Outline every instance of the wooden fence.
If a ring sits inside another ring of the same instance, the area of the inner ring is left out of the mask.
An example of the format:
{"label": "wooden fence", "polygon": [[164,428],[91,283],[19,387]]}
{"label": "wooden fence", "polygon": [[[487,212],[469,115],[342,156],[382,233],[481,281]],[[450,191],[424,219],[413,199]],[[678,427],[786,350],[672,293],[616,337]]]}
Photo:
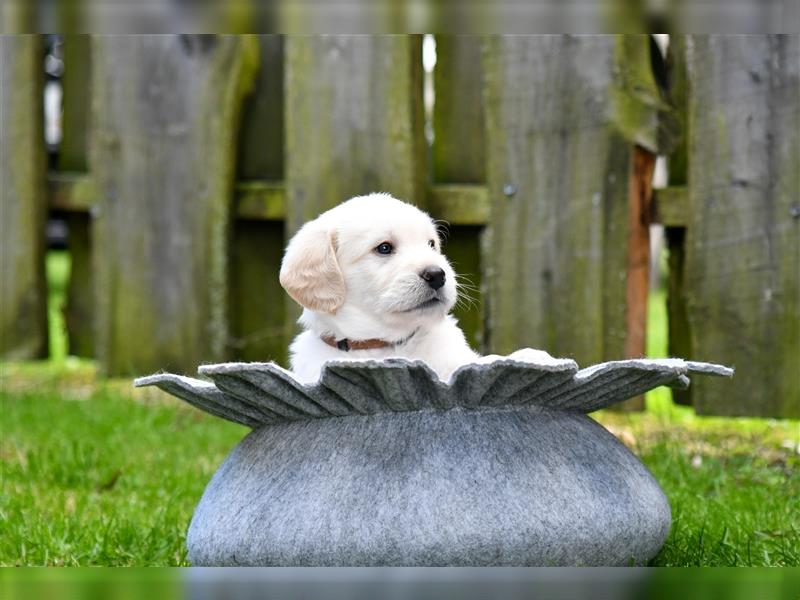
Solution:
{"label": "wooden fence", "polygon": [[[649,223],[665,224],[669,250],[670,351],[675,355],[735,365],[734,382],[701,379],[679,398],[706,414],[800,416],[800,36],[674,36],[665,62],[648,36],[437,36],[432,144],[426,142],[421,36],[65,36],[63,132],[56,167],[46,170],[42,137],[42,39],[35,36],[0,37],[0,171],[2,199],[0,354],[7,359],[44,357],[47,353],[44,224],[48,210],[67,219],[72,267],[65,313],[71,353],[96,357],[105,375],[128,375],[168,369],[193,373],[199,362],[228,359],[284,361],[298,311],[278,285],[277,271],[285,241],[305,220],[351,196],[381,189],[415,203],[451,224],[446,250],[457,269],[481,289],[473,305],[456,311],[475,347],[501,353],[532,345],[586,363],[645,353]],[[670,156],[670,188],[653,192],[650,185],[656,153]]]}

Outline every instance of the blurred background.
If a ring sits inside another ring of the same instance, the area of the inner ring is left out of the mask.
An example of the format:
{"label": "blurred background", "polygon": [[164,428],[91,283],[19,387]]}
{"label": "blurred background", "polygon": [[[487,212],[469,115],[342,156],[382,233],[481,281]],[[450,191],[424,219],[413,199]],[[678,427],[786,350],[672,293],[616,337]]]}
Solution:
{"label": "blurred background", "polygon": [[401,35],[162,35],[107,36],[66,34],[0,36],[0,284],[0,382],[3,405],[3,513],[13,530],[0,544],[2,564],[184,564],[183,533],[204,483],[245,430],[179,405],[156,391],[130,391],[131,377],[165,370],[193,375],[201,362],[274,360],[283,364],[299,310],[279,286],[277,274],[285,242],[306,220],[352,196],[381,190],[416,204],[441,221],[446,253],[467,284],[455,313],[475,349],[503,354],[528,345],[587,364],[630,357],[675,356],[735,366],[733,381],[698,377],[687,391],[660,390],[625,404],[631,414],[603,413],[596,418],[639,454],[665,487],[677,516],[672,537],[654,564],[798,564],[800,476],[800,266],[800,35],[619,34],[591,36]]}
{"label": "blurred background", "polygon": [[135,376],[163,369],[191,374],[202,361],[273,360],[283,364],[299,311],[278,285],[277,274],[285,242],[303,222],[352,196],[381,190],[417,204],[442,221],[447,253],[466,283],[457,315],[474,348],[504,354],[528,345],[587,364],[626,357],[669,355],[725,363],[738,369],[735,383],[705,380],[675,398],[707,414],[800,416],[800,288],[798,170],[799,45],[797,36],[486,36],[416,35],[376,36],[121,36],[50,35],[4,38],[3,287],[1,355],[8,359],[93,357],[104,376]]}

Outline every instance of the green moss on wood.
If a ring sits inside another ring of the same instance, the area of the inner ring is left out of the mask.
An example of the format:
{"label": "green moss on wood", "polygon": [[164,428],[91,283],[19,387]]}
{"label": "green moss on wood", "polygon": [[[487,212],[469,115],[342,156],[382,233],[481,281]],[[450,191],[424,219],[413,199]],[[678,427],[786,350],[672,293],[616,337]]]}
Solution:
{"label": "green moss on wood", "polygon": [[560,356],[572,356],[584,364],[621,357],[624,350],[628,181],[631,145],[618,132],[610,118],[612,75],[610,70],[617,44],[613,37],[489,37],[486,41],[484,67],[487,129],[488,189],[491,209],[483,253],[486,294],[488,348],[501,354],[526,346],[538,347]]}
{"label": "green moss on wood", "polygon": [[[800,381],[797,356],[800,345],[800,222],[792,215],[800,185],[800,112],[785,108],[798,105],[800,94],[800,37],[770,35],[766,36],[691,36],[689,58],[690,95],[689,106],[689,221],[687,225],[685,287],[693,357],[725,363],[737,368],[733,383],[698,381],[693,390],[696,409],[705,414],[797,417],[800,413]],[[745,77],[738,65],[750,65]]]}
{"label": "green moss on wood", "polygon": [[459,225],[483,225],[488,222],[490,209],[487,190],[485,186],[475,185],[437,185],[429,188],[427,206],[428,210],[435,218]]}
{"label": "green moss on wood", "polygon": [[484,108],[482,95],[483,83],[481,60],[481,35],[436,35],[437,62],[434,72],[435,101],[433,118],[434,138],[432,148],[433,178],[436,183],[479,184],[485,182],[485,129]]}
{"label": "green moss on wood", "polygon": [[616,43],[612,70],[613,79],[610,91],[612,119],[618,129],[627,140],[641,146],[654,153],[668,154],[676,144],[679,137],[679,124],[673,114],[673,108],[662,98],[663,92],[656,83],[651,64],[651,41],[648,35],[628,35],[615,35]]}
{"label": "green moss on wood", "polygon": [[58,150],[58,169],[64,171],[88,171],[88,137],[91,126],[90,102],[91,98],[91,36],[83,34],[71,34],[64,36],[63,44],[64,62],[65,67],[61,82],[63,91],[62,100],[62,137]]}
{"label": "green moss on wood", "polygon": [[282,182],[239,182],[236,186],[236,216],[241,219],[258,220],[271,220],[276,221],[283,220],[286,215],[286,198],[285,189]]}
{"label": "green moss on wood", "polygon": [[95,297],[96,351],[104,373],[121,375],[168,369],[192,374],[200,362],[225,359],[228,349],[229,236],[233,201],[236,136],[243,97],[251,87],[258,61],[258,47],[254,37],[137,36],[93,39],[93,86],[92,175],[97,197],[93,226]]}
{"label": "green moss on wood", "polygon": [[658,223],[667,227],[685,227],[690,219],[688,201],[689,188],[682,186],[676,186],[655,190],[654,193],[654,201],[653,220]]}
{"label": "green moss on wood", "polygon": [[42,125],[42,39],[37,35],[0,36],[0,158],[0,359],[27,359],[47,356],[47,317],[44,255],[45,247],[44,237],[46,214],[44,182],[45,168]]}

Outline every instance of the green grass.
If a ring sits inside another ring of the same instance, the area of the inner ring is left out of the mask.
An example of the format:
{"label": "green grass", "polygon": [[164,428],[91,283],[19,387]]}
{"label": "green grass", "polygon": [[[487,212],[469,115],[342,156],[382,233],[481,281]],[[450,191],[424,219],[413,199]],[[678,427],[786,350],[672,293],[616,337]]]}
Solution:
{"label": "green grass", "polygon": [[183,542],[190,515],[209,479],[227,453],[245,434],[247,429],[203,414],[158,392],[131,389],[130,381],[98,381],[93,362],[67,356],[62,310],[70,264],[66,253],[49,253],[47,264],[50,289],[51,357],[50,361],[5,364],[0,367],[0,458],[2,466],[2,487],[0,491],[0,565],[176,565],[187,564]]}
{"label": "green grass", "polygon": [[0,563],[6,565],[185,565],[185,553],[182,541],[193,508],[211,475],[229,450],[245,433],[245,429],[160,400],[136,399],[112,386],[96,389],[87,396],[45,387],[2,394],[2,444],[3,478],[0,499],[0,521],[5,523],[0,541]]}
{"label": "green grass", "polygon": [[[667,543],[650,564],[659,566],[800,566],[800,475],[800,422],[794,420],[706,417],[696,416],[692,408],[673,404],[669,388],[661,387],[646,395],[646,413],[630,414],[601,411],[594,416],[637,454],[649,468],[668,496],[673,512],[673,524]],[[665,292],[660,290],[651,295],[649,304],[647,354],[652,357],[667,357],[667,318]]]}
{"label": "green grass", "polygon": [[[68,357],[60,311],[70,264],[63,252],[48,255],[53,358],[48,362],[3,364],[0,370],[2,488],[0,492],[0,565],[186,565],[184,541],[188,521],[206,483],[229,450],[245,435],[246,429],[206,415],[154,390],[131,390],[130,381],[99,381],[92,362]],[[672,506],[674,521],[670,537],[652,565],[800,565],[800,422],[696,417],[690,408],[673,405],[666,388],[647,395],[647,412],[639,414],[601,412],[595,416],[638,454],[663,486]],[[651,305],[649,355],[663,356],[666,348],[666,320],[663,295],[654,294]]]}

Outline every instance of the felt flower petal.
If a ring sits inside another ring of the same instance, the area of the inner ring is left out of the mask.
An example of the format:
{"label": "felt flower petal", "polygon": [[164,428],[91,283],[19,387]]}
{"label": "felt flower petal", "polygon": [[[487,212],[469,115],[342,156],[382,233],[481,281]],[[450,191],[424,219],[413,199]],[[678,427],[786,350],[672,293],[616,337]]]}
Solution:
{"label": "felt flower petal", "polygon": [[198,408],[215,416],[251,427],[255,427],[272,422],[269,418],[245,403],[220,391],[214,384],[197,379],[166,373],[137,378],[134,382],[135,387],[155,386],[172,395],[177,397]]}
{"label": "felt flower petal", "polygon": [[200,373],[212,379],[213,383],[171,374],[159,374],[135,380],[137,386],[154,385],[214,415],[253,427],[287,421],[397,412],[452,409],[481,410],[520,406],[546,411],[589,412],[604,408],[662,385],[685,388],[692,373],[731,377],[733,370],[722,365],[677,359],[632,359],[602,363],[579,370],[574,360],[555,358],[542,351],[523,349],[507,356],[489,355],[461,367],[445,383],[425,362],[394,358],[379,360],[338,360],[324,364],[319,381],[303,385],[288,371],[273,363],[226,363],[200,366]]}

